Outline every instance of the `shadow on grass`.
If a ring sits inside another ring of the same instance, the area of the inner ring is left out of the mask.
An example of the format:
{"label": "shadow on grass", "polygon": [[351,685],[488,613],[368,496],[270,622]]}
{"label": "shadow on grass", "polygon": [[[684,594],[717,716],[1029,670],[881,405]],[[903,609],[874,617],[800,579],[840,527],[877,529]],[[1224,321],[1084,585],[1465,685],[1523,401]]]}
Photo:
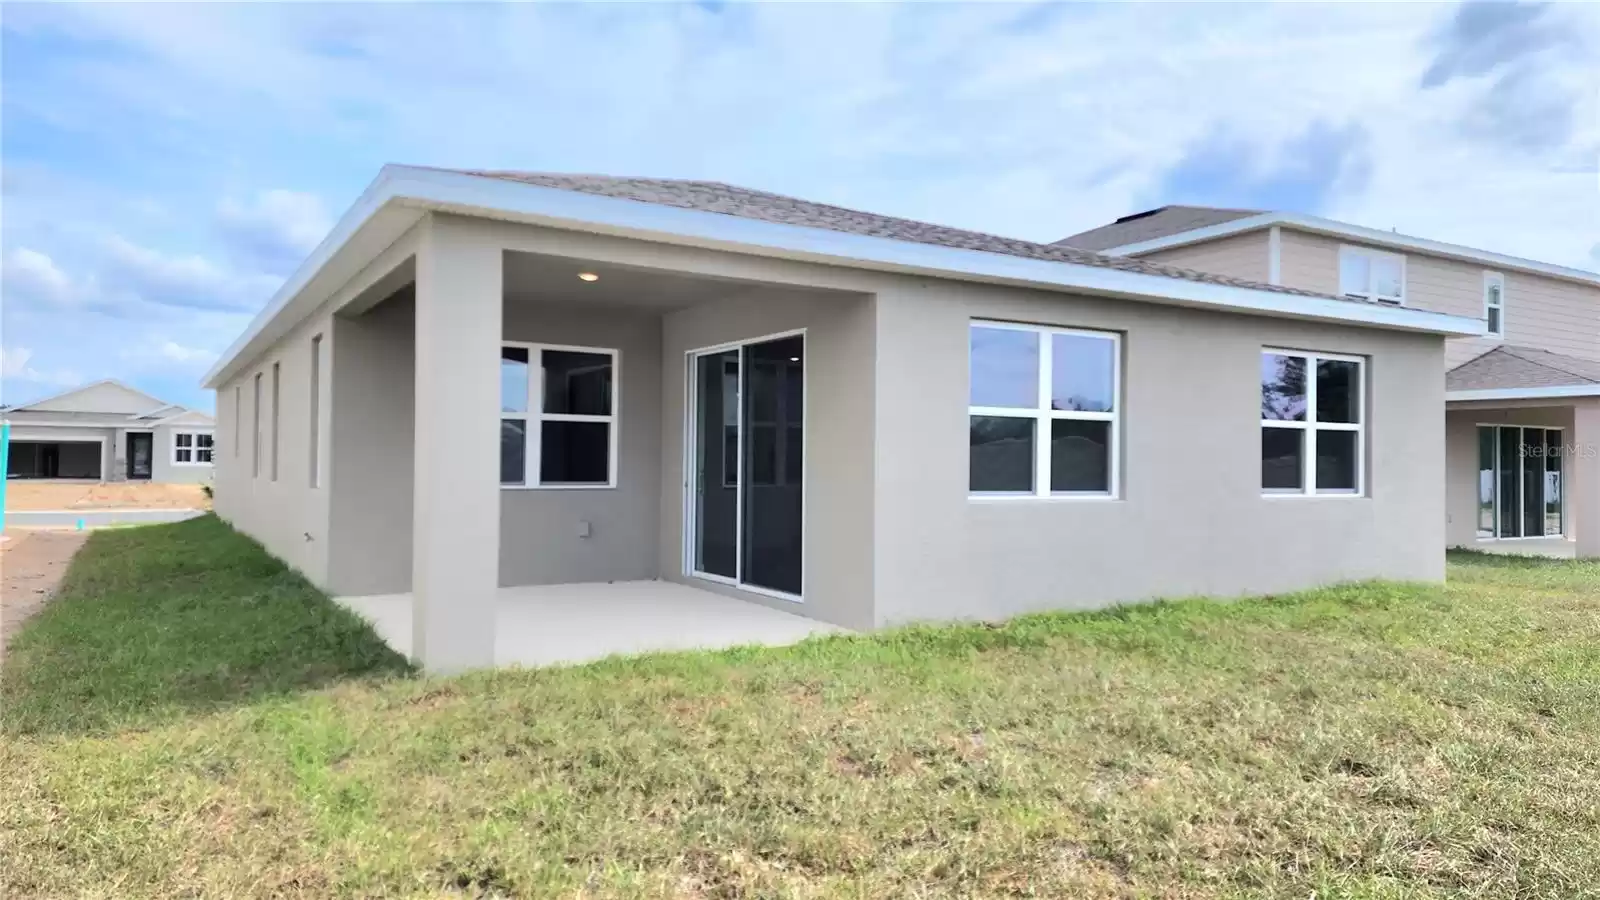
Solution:
{"label": "shadow on grass", "polygon": [[7,652],[0,683],[1,724],[8,733],[78,733],[147,726],[350,678],[397,676],[411,672],[409,663],[385,645],[364,621],[336,604],[298,574],[211,514],[179,523],[97,532],[75,558],[56,598],[17,635]]}

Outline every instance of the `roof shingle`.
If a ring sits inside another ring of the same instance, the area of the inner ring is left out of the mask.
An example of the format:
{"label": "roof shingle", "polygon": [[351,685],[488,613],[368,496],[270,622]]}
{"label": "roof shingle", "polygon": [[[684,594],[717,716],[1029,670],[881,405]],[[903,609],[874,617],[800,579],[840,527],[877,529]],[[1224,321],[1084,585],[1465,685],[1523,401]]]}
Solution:
{"label": "roof shingle", "polygon": [[465,174],[765,221],[1048,261],[1069,263],[1234,287],[1310,297],[1339,299],[1358,303],[1363,301],[1195,271],[1132,258],[1110,256],[1071,246],[1038,243],[860,211],[712,181],[492,170],[447,170]]}
{"label": "roof shingle", "polygon": [[1600,362],[1592,361],[1525,347],[1501,346],[1448,371],[1446,381],[1446,391],[1529,389],[1583,385],[1600,385]]}
{"label": "roof shingle", "polygon": [[1260,210],[1236,209],[1175,205],[1170,205],[1123,217],[1112,223],[1082,232],[1054,242],[1055,246],[1066,246],[1098,251],[1168,236],[1262,214]]}

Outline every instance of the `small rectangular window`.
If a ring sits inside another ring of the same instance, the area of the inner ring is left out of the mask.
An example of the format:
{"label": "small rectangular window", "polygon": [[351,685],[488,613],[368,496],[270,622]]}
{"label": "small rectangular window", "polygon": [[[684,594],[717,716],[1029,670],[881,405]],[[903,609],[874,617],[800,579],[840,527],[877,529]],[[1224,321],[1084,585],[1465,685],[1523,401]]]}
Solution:
{"label": "small rectangular window", "polygon": [[1265,494],[1309,494],[1358,495],[1364,492],[1365,433],[1364,428],[1364,361],[1357,357],[1267,349],[1260,357],[1262,489]]}
{"label": "small rectangular window", "polygon": [[320,487],[320,382],[322,335],[317,335],[312,338],[310,350],[309,419],[309,444],[308,448],[309,484],[312,489]]}
{"label": "small rectangular window", "polygon": [[1120,336],[1110,333],[976,321],[969,326],[969,492],[975,496],[1068,497],[1116,497],[1120,400]]}
{"label": "small rectangular window", "polygon": [[213,464],[214,438],[212,432],[198,431],[174,431],[173,436],[173,450],[172,461],[174,465],[209,465]]}
{"label": "small rectangular window", "polygon": [[1405,257],[1372,249],[1345,245],[1339,248],[1340,293],[1349,297],[1393,304],[1403,304],[1405,300]]}
{"label": "small rectangular window", "polygon": [[274,362],[272,368],[272,379],[271,418],[270,422],[272,442],[270,464],[270,479],[275,482],[279,476],[280,427],[280,363]]}
{"label": "small rectangular window", "polygon": [[1484,313],[1487,335],[1491,337],[1504,337],[1504,324],[1505,280],[1502,274],[1494,272],[1485,272],[1483,281],[1484,295]]}
{"label": "small rectangular window", "polygon": [[609,349],[509,343],[501,348],[501,484],[513,487],[612,487],[616,486],[617,430],[617,379],[619,351]]}
{"label": "small rectangular window", "polygon": [[239,458],[242,433],[242,388],[236,384],[233,399],[233,457]]}
{"label": "small rectangular window", "polygon": [[253,420],[252,443],[252,477],[259,477],[262,446],[262,373],[258,372],[253,377],[253,395],[252,416]]}

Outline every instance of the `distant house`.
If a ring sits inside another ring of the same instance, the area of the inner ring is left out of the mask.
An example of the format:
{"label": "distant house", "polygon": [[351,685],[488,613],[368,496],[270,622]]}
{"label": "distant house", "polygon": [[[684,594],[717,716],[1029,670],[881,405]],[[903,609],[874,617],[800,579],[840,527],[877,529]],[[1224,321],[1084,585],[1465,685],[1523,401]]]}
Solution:
{"label": "distant house", "polygon": [[204,413],[169,403],[109,378],[16,407],[0,407],[0,415],[13,426],[6,475],[10,479],[69,479],[107,481],[150,480],[161,482],[204,482],[212,480],[215,419]]}

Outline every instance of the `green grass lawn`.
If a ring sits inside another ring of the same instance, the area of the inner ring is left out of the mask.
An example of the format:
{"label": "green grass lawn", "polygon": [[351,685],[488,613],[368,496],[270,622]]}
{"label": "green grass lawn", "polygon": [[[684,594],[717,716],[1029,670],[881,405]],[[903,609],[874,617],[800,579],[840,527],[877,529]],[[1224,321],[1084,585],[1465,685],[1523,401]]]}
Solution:
{"label": "green grass lawn", "polygon": [[871,636],[816,639],[789,649],[656,656],[560,670],[485,673],[456,679],[417,678],[360,625],[214,518],[94,536],[70,574],[62,596],[19,637],[1,680],[5,734],[0,745],[0,895],[20,897],[451,896],[679,897],[1583,897],[1600,887],[1600,565],[1457,556],[1446,586],[1368,584],[1234,603],[1187,601],[1096,614],[1033,616],[1007,625],[909,629]]}

